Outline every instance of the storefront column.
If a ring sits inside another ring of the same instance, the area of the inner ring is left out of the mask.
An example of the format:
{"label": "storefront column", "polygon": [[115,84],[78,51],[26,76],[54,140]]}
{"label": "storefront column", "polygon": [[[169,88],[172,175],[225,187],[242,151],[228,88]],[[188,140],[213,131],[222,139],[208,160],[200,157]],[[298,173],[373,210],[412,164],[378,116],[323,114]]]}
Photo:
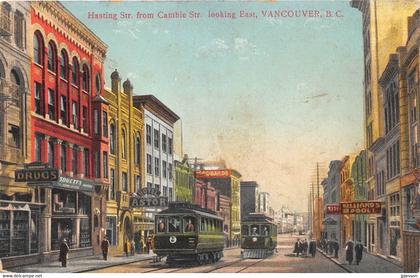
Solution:
{"label": "storefront column", "polygon": [[[79,178],[83,178],[84,177],[83,170],[84,159],[83,154],[84,148],[80,146],[78,146],[77,149],[77,175],[75,175]],[[76,174],[75,172],[74,174]]]}
{"label": "storefront column", "polygon": [[80,218],[77,218],[73,223],[73,231],[75,231],[76,243],[76,247],[77,249],[80,245]]}
{"label": "storefront column", "polygon": [[49,188],[45,188],[45,200],[46,206],[43,210],[40,216],[39,229],[40,233],[39,234],[39,240],[40,252],[41,254],[50,252],[51,250],[51,196],[51,189]]}
{"label": "storefront column", "polygon": [[61,148],[62,140],[58,139],[55,139],[54,142],[54,156],[55,154],[54,162],[54,166],[56,169],[60,169],[61,172]]}
{"label": "storefront column", "polygon": [[65,173],[69,176],[73,176],[72,166],[73,148],[73,144],[71,143],[67,143],[66,146],[66,166],[67,172]]}

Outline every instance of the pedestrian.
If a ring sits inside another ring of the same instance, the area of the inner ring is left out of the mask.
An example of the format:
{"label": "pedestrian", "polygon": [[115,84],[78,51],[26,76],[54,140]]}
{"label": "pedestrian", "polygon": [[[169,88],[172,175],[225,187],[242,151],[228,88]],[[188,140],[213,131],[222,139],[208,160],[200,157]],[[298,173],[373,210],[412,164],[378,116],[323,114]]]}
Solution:
{"label": "pedestrian", "polygon": [[134,239],[133,239],[130,244],[131,254],[131,256],[134,256],[135,252],[135,245],[136,247],[135,243]]}
{"label": "pedestrian", "polygon": [[151,237],[149,236],[146,243],[147,254],[149,254],[151,249],[152,241]]}
{"label": "pedestrian", "polygon": [[60,246],[59,260],[61,263],[62,267],[67,267],[67,263],[69,248],[68,244],[66,239],[63,239]]}
{"label": "pedestrian", "polygon": [[316,241],[312,241],[314,240],[310,241],[309,246],[309,252],[313,258],[314,256],[315,258],[316,250]]}
{"label": "pedestrian", "polygon": [[105,260],[107,260],[107,257],[109,249],[110,244],[107,238],[108,237],[104,237],[104,238],[101,243],[101,247],[104,261]]}
{"label": "pedestrian", "polygon": [[301,247],[301,244],[299,239],[298,238],[296,242],[295,242],[293,254],[294,253],[297,255],[295,256],[299,256]]}
{"label": "pedestrian", "polygon": [[350,239],[349,239],[346,244],[345,248],[346,252],[346,261],[348,261],[349,265],[351,265],[353,260],[353,252],[354,244],[352,240]]}
{"label": "pedestrian", "polygon": [[308,246],[308,242],[306,238],[305,238],[302,245],[303,247],[303,253],[306,257],[307,256]]}
{"label": "pedestrian", "polygon": [[128,257],[128,245],[127,244],[128,240],[126,240],[125,242],[124,240],[123,249],[123,250],[127,257]]}
{"label": "pedestrian", "polygon": [[356,264],[359,265],[359,264],[362,259],[363,249],[364,249],[363,245],[359,242],[357,242],[357,243],[355,246]]}
{"label": "pedestrian", "polygon": [[335,240],[334,243],[334,258],[338,258],[339,244],[337,240]]}
{"label": "pedestrian", "polygon": [[140,242],[140,253],[144,253],[145,245],[144,238],[142,235]]}

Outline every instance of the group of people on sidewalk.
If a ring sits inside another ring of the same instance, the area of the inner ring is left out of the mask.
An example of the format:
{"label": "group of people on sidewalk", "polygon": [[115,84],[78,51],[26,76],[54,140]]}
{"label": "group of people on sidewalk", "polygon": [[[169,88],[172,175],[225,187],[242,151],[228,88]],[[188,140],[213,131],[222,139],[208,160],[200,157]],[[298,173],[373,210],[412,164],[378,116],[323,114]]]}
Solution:
{"label": "group of people on sidewalk", "polygon": [[297,241],[295,243],[293,253],[297,256],[301,255],[308,256],[309,254],[313,257],[315,257],[316,251],[316,242],[314,241],[309,241],[306,239],[300,240],[302,239],[297,239]]}
{"label": "group of people on sidewalk", "polygon": [[359,264],[362,259],[364,247],[363,246],[360,242],[356,242],[356,245],[352,240],[348,240],[345,247],[346,253],[346,260],[349,264],[350,266],[352,263],[354,258],[353,255],[355,253],[356,264],[359,265]]}
{"label": "group of people on sidewalk", "polygon": [[322,239],[320,242],[320,248],[327,254],[332,256],[333,254],[334,256],[334,258],[338,258],[339,246],[339,244],[337,240],[336,239],[330,240]]}
{"label": "group of people on sidewalk", "polygon": [[[67,240],[63,239],[60,245],[59,259],[62,267],[67,267],[68,254],[70,250]],[[139,253],[149,254],[152,249],[152,245],[153,239],[149,236],[145,244],[143,237],[141,240],[139,248]],[[124,245],[124,252],[126,256],[134,256],[136,248],[136,244],[134,240],[127,240]],[[110,243],[106,236],[101,243],[101,248],[102,252],[103,260],[107,260],[109,251]]]}

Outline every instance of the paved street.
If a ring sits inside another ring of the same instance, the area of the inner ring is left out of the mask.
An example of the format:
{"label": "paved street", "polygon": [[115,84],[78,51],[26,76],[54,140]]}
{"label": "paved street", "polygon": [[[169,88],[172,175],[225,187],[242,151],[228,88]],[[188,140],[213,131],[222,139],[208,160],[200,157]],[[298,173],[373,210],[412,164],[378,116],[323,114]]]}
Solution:
{"label": "paved street", "polygon": [[315,272],[319,273],[328,272],[347,272],[342,268],[329,259],[319,253],[313,258],[308,258],[296,257],[291,253],[293,249],[293,244],[296,238],[289,235],[280,235],[278,239],[278,253],[266,259],[240,259],[240,248],[225,250],[225,256],[222,260],[214,264],[201,266],[193,265],[185,265],[173,267],[168,266],[162,263],[158,264],[154,264],[149,261],[144,261],[97,270],[92,272],[108,273],[113,272],[150,273],[174,273],[178,272],[185,273],[189,272],[194,273],[207,273],[212,272],[216,273],[231,272],[241,273],[254,272],[270,273],[283,272]]}

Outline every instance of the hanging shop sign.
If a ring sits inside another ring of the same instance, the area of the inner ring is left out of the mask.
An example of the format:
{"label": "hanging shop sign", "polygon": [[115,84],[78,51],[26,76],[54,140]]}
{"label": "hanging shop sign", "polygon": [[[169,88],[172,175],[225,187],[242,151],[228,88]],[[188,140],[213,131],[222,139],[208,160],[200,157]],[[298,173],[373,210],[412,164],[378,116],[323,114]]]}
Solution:
{"label": "hanging shop sign", "polygon": [[153,188],[143,188],[136,194],[130,197],[130,207],[133,208],[154,207],[168,207],[168,199],[169,198],[160,196],[161,192],[157,189]]}
{"label": "hanging shop sign", "polygon": [[352,202],[344,202],[340,203],[340,206],[341,214],[381,214],[381,210],[383,203],[384,202],[363,201],[356,201]]}
{"label": "hanging shop sign", "polygon": [[29,163],[31,164],[26,164],[24,169],[19,169],[15,171],[15,182],[39,183],[46,182],[57,181],[59,178],[59,173],[58,169],[48,167],[47,164],[39,163]]}
{"label": "hanging shop sign", "polygon": [[326,205],[326,214],[340,214],[340,205],[338,204],[329,204],[331,205]]}

